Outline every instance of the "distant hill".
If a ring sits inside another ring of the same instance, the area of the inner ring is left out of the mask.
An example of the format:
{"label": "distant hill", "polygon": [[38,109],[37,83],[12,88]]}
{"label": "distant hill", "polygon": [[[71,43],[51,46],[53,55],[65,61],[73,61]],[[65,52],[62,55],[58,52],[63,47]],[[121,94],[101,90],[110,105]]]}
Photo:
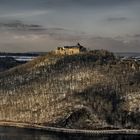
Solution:
{"label": "distant hill", "polygon": [[24,64],[27,62],[32,60],[40,55],[44,55],[46,53],[42,54],[44,53],[4,53],[0,52],[0,72],[4,71],[19,65]]}
{"label": "distant hill", "polygon": [[140,56],[140,53],[138,52],[119,52],[115,53],[116,56],[127,57],[135,57]]}
{"label": "distant hill", "polygon": [[46,56],[41,56],[32,61],[9,70],[0,74],[0,120],[20,122],[24,122],[41,124],[49,126],[53,126],[69,128],[92,129],[100,129],[112,127],[116,128],[136,128],[140,129],[140,64],[133,62],[121,62],[115,58],[114,54],[104,50],[96,50],[88,52],[72,55],[57,55],[49,52]]}
{"label": "distant hill", "polygon": [[25,63],[26,62],[20,62],[15,60],[14,58],[10,57],[0,57],[0,72],[7,70],[11,68]]}

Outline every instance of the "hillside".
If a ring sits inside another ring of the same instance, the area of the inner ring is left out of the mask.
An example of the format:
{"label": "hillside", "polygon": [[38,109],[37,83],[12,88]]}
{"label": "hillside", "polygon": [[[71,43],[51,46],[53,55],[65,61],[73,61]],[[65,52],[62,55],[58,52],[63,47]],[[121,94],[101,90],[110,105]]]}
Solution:
{"label": "hillside", "polygon": [[20,66],[11,69],[0,74],[0,121],[7,121],[24,122],[41,124],[49,126],[53,126],[69,128],[95,129],[99,129],[111,127],[126,128],[136,128],[140,129],[140,64],[133,62],[121,62],[115,59],[114,55],[112,53],[102,50],[97,50],[70,56],[62,55],[56,55],[52,53],[49,53],[45,56],[41,56],[32,61]]}

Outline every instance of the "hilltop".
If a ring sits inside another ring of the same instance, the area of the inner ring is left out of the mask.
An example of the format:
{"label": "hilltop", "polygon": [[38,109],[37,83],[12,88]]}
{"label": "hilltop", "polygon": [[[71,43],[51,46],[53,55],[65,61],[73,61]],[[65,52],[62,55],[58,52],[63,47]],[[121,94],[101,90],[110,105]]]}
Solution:
{"label": "hilltop", "polygon": [[0,120],[9,121],[42,124],[48,126],[52,126],[68,128],[91,129],[100,129],[112,127],[116,128],[135,128],[140,129],[140,80],[140,64],[136,62],[122,62],[116,59],[113,53],[103,50],[95,50],[93,51],[70,55],[61,55],[53,53],[49,53],[45,56],[41,56],[30,62],[11,69],[0,74]]}

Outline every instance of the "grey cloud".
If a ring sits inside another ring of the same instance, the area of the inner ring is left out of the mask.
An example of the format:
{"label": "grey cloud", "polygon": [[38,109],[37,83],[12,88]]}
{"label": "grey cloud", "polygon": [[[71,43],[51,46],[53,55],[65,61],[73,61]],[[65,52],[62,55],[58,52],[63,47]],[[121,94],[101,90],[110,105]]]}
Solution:
{"label": "grey cloud", "polygon": [[47,2],[51,5],[68,5],[70,4],[77,5],[81,6],[79,5],[88,6],[102,6],[115,5],[119,5],[131,3],[139,2],[139,0],[132,0],[134,1],[130,0],[48,0]]}
{"label": "grey cloud", "polygon": [[126,17],[110,17],[106,19],[108,20],[106,21],[111,22],[124,21],[128,21],[130,19]]}
{"label": "grey cloud", "polygon": [[[134,14],[135,9],[132,6],[131,9],[127,7],[131,5],[130,3],[134,3],[136,7],[136,5],[140,4],[140,0],[0,0],[0,21],[1,20],[5,19],[3,18],[10,19],[17,19],[22,20],[26,22],[31,22],[35,24],[40,24],[46,27],[47,27],[47,25],[50,27],[58,27],[67,28],[75,30],[78,30],[86,32],[91,33],[104,34],[111,36],[109,35],[115,34],[120,35],[118,34],[133,32],[130,30],[136,30],[134,29],[139,28],[139,24],[137,24],[139,21],[139,15]],[[118,21],[122,21],[119,23],[121,24],[115,24],[109,25],[107,21],[111,21],[109,22]],[[131,19],[133,19],[134,20],[127,23],[126,22],[126,26],[120,23],[123,21],[127,21]],[[123,5],[125,5],[126,6],[121,9],[119,8]],[[121,6],[116,8],[110,6]],[[13,11],[12,12],[11,7],[13,7]],[[105,6],[107,8],[102,8]],[[2,7],[3,10],[1,10]],[[90,6],[91,8],[88,7]],[[118,16],[123,16],[121,17]],[[104,24],[105,26],[102,25]]]}
{"label": "grey cloud", "polygon": [[138,40],[126,40],[120,37],[120,39],[117,39],[109,37],[104,37],[92,35],[80,34],[82,35],[71,35],[71,36],[67,34],[61,36],[60,35],[58,39],[55,35],[55,39],[60,40],[62,40],[64,42],[66,41],[71,44],[77,44],[75,43],[79,42],[86,47],[92,50],[93,49],[104,49],[114,52],[140,52],[140,41]]}
{"label": "grey cloud", "polygon": [[71,6],[75,7],[73,6],[85,6],[83,7],[88,6],[107,6],[111,5],[113,6],[126,4],[131,3],[139,3],[139,0],[19,0],[21,1],[17,0],[0,0],[0,4],[4,6],[9,5],[9,8],[12,4],[15,8],[15,6],[19,6],[19,8],[25,8],[25,9],[30,7],[34,8],[38,7],[51,8],[56,7],[54,8],[59,7],[57,8],[61,7],[65,8],[65,6],[67,7]]}
{"label": "grey cloud", "polygon": [[134,34],[134,35],[130,37],[139,38],[140,38],[140,34]]}
{"label": "grey cloud", "polygon": [[89,46],[92,50],[93,48],[96,49],[106,49],[113,52],[140,52],[140,41],[136,40],[130,40],[126,42],[126,41],[122,39],[123,40],[118,40],[113,38],[99,37],[94,37],[88,40],[89,45],[90,44]]}
{"label": "grey cloud", "polygon": [[2,30],[17,31],[40,31],[44,30],[42,26],[34,24],[25,24],[20,21],[16,20],[18,21],[12,21],[4,23],[6,22],[0,22],[0,29]]}
{"label": "grey cloud", "polygon": [[[113,38],[109,37],[105,37],[94,35],[90,35],[87,33],[79,32],[68,29],[56,27],[44,27],[40,25],[36,24],[26,24],[21,21],[8,21],[10,22],[6,22],[0,23],[0,28],[4,26],[6,31],[8,29],[8,33],[4,34],[0,31],[0,49],[3,50],[8,51],[8,47],[10,52],[11,51],[39,51],[47,51],[53,49],[58,46],[61,45],[66,45],[66,44],[63,43],[71,44],[75,44],[78,42],[82,43],[82,45],[91,49],[105,49],[116,52],[121,52],[119,51],[126,52],[133,52],[135,51],[140,52],[140,41],[137,39],[140,35],[140,34],[128,35],[128,39],[126,41],[122,36],[118,39]],[[37,46],[41,46],[41,48],[39,47]],[[10,27],[11,30],[9,30]],[[29,46],[31,47],[26,47]]]}
{"label": "grey cloud", "polygon": [[[92,49],[104,49],[115,52],[140,52],[140,41],[138,40],[131,40],[127,41],[122,39],[116,39],[108,37],[103,37],[91,35],[83,34],[77,34],[73,33],[70,34],[66,32],[65,33],[57,31],[52,29],[48,29],[49,31],[44,34],[37,34],[35,33],[30,35],[30,34],[25,35],[17,34],[13,34],[9,35],[9,37],[6,35],[7,39],[8,37],[8,42],[0,39],[1,41],[0,49],[2,50],[15,52],[16,51],[22,52],[23,51],[46,51],[53,50],[57,47],[59,46],[75,44],[78,42],[79,42],[86,47]],[[14,37],[14,36],[17,38],[12,38],[10,41],[11,35]]]}
{"label": "grey cloud", "polygon": [[13,28],[17,29],[21,29],[28,28],[28,29],[33,28],[42,28],[42,26],[41,25],[31,24],[25,24],[18,20],[14,20],[16,21],[2,22],[0,22],[0,27],[12,28],[15,29]]}
{"label": "grey cloud", "polygon": [[63,28],[57,27],[43,27],[42,25],[34,24],[26,24],[21,21],[17,20],[13,20],[15,21],[1,22],[0,23],[0,29],[1,33],[6,31],[10,32],[7,34],[12,34],[13,32],[13,34],[18,36],[22,36],[27,35],[25,36],[36,35],[44,38],[47,34],[48,37],[48,35],[52,38],[58,40],[70,41],[74,40],[78,38],[81,38],[82,34],[84,34],[83,32],[79,32]]}
{"label": "grey cloud", "polygon": [[131,42],[129,41],[134,42],[138,42],[140,39],[140,33],[135,33],[137,34],[129,34],[125,36],[127,37],[123,37],[128,41],[125,42]]}
{"label": "grey cloud", "polygon": [[3,29],[6,31],[12,31],[10,32],[15,31],[17,33],[24,33],[29,34],[31,33],[40,34],[44,35],[42,34],[47,34],[53,37],[61,38],[64,34],[64,37],[67,33],[70,36],[74,36],[74,34],[76,34],[75,36],[77,36],[77,34],[82,35],[80,34],[84,34],[84,32],[78,32],[63,28],[57,27],[43,27],[42,25],[36,24],[25,24],[24,22],[17,20],[12,20],[14,21],[10,21],[0,22],[0,27],[1,31]]}

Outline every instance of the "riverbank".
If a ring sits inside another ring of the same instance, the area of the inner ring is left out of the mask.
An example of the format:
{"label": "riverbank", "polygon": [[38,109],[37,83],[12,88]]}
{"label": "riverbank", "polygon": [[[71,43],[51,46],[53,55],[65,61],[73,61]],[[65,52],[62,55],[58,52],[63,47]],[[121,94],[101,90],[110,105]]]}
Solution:
{"label": "riverbank", "polygon": [[140,135],[140,130],[134,129],[125,129],[109,130],[84,130],[74,129],[58,128],[54,127],[50,127],[34,124],[23,123],[9,122],[0,122],[0,126],[5,126],[14,127],[28,129],[38,130],[51,132],[58,133],[73,134],[89,135]]}

